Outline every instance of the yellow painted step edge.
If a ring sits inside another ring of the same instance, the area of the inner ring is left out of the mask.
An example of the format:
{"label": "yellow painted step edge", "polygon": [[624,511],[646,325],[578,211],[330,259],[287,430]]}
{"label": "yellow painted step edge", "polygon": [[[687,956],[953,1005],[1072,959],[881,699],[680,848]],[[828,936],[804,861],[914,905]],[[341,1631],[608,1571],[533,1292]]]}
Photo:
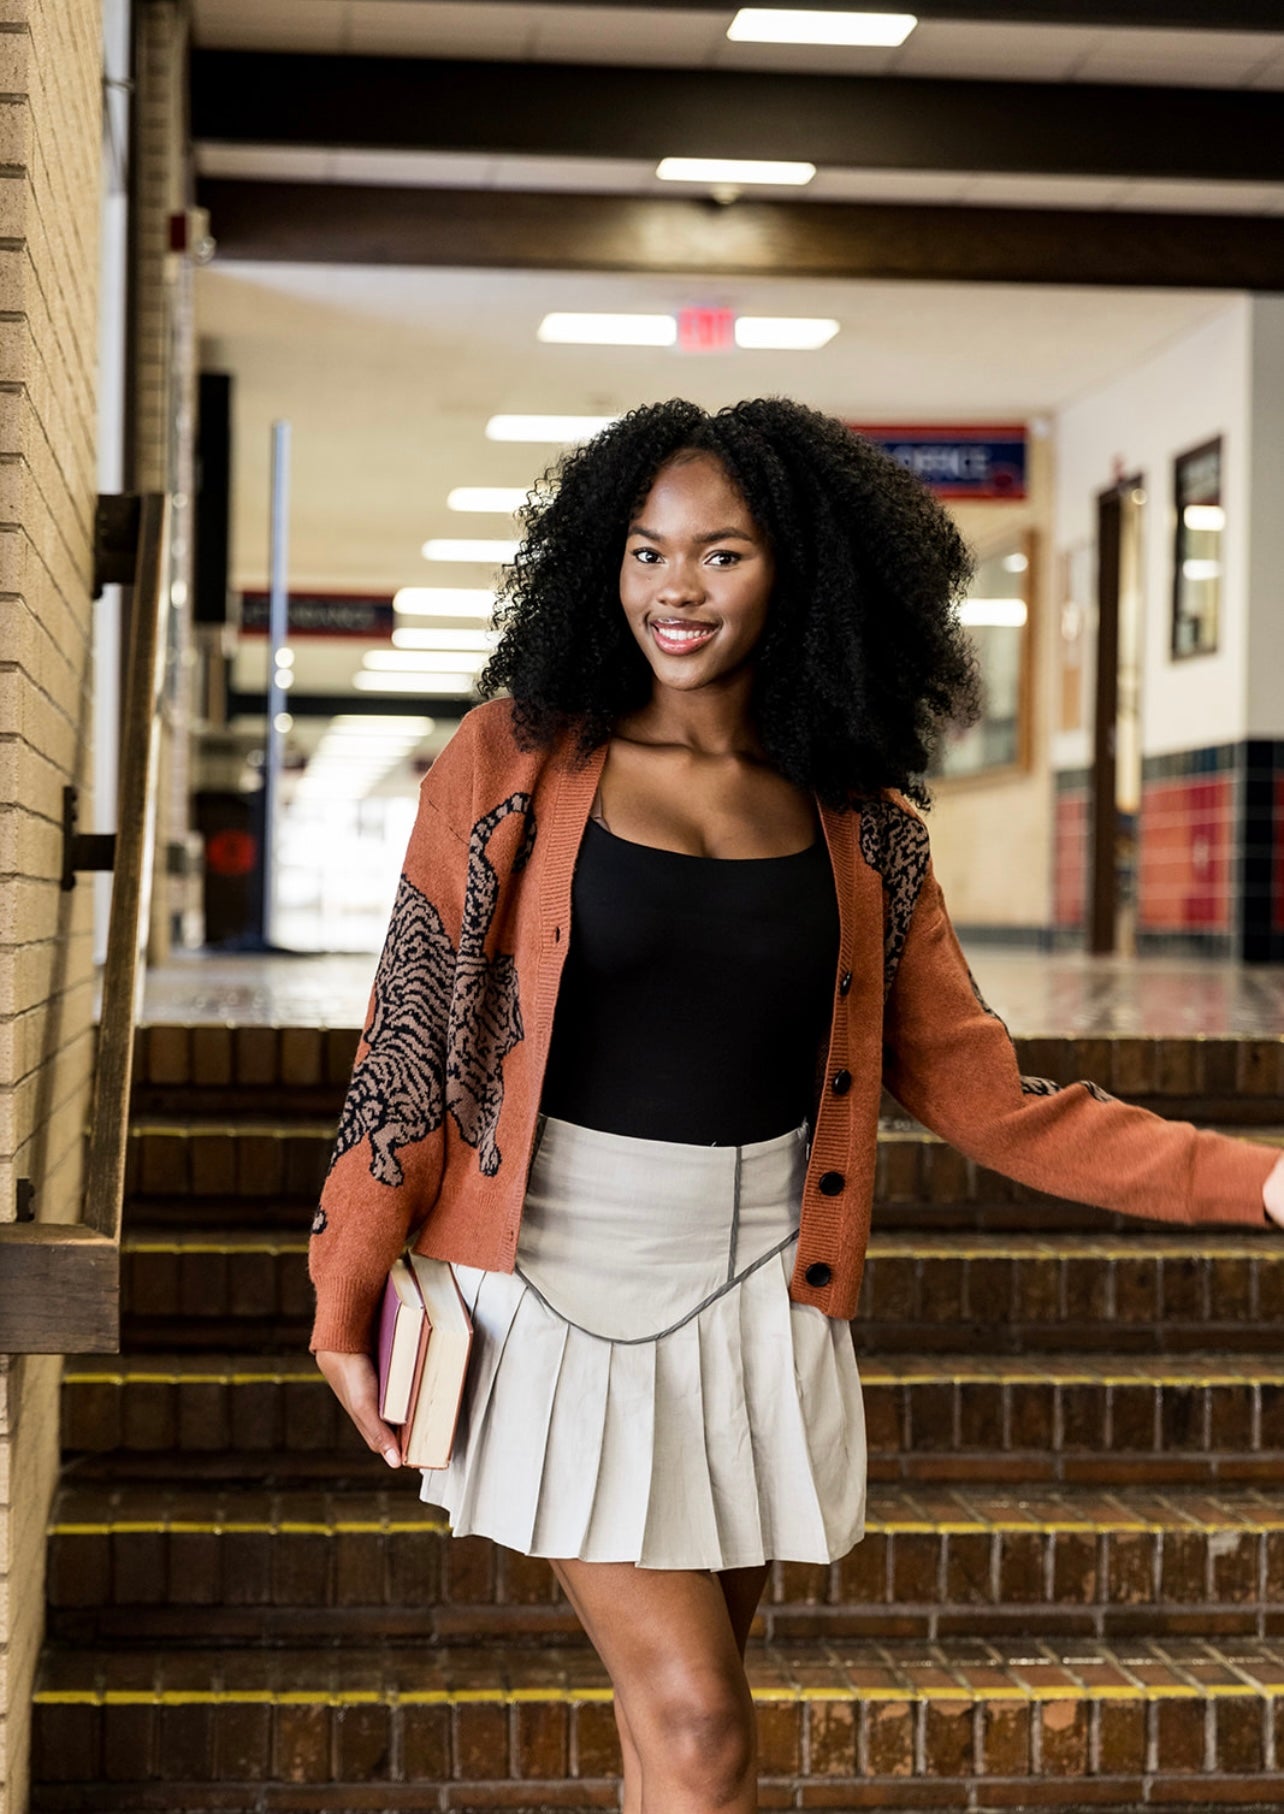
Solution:
{"label": "yellow painted step edge", "polygon": [[[769,1685],[751,1687],[752,1699],[768,1703],[833,1702],[980,1702],[996,1700],[1048,1703],[1085,1700],[1201,1700],[1209,1698],[1276,1698],[1284,1693],[1284,1682],[1262,1685],[1246,1682],[1199,1685],[1127,1683],[1091,1684],[997,1684],[981,1690],[958,1684],[947,1685],[846,1687]],[[338,1706],[361,1704],[509,1704],[524,1700],[561,1703],[608,1702],[614,1697],[611,1688],[562,1688],[551,1686],[535,1690],[509,1689],[342,1690],[183,1689],[161,1690],[38,1689],[33,1695],[34,1703],[48,1705],[319,1704]]]}
{"label": "yellow painted step edge", "polygon": [[[987,1367],[952,1367],[944,1379],[940,1365],[954,1356],[942,1355],[937,1365],[918,1363],[898,1369],[874,1360],[862,1363],[861,1376],[865,1384],[991,1384],[1065,1386],[1095,1385],[1196,1387],[1260,1385],[1284,1386],[1284,1365],[1258,1365],[1248,1356],[1240,1369],[1183,1371],[1171,1368],[1162,1371],[1141,1366],[1127,1373],[1085,1366],[1055,1370],[1005,1368],[1000,1362]],[[328,1385],[325,1375],[318,1371],[162,1371],[105,1369],[63,1371],[63,1385],[113,1384],[238,1385],[255,1383]]]}
{"label": "yellow painted step edge", "polygon": [[[1019,1521],[1009,1517],[992,1521],[951,1519],[934,1523],[920,1518],[866,1518],[866,1533],[895,1535],[1078,1534],[1159,1534],[1171,1531],[1180,1535],[1209,1534],[1256,1535],[1284,1530],[1284,1517],[1251,1517],[1244,1514],[1232,1521],[1184,1520],[1176,1524],[1125,1516],[1092,1520],[1071,1516],[1061,1519]],[[53,1521],[45,1527],[48,1536],[109,1536],[130,1534],[271,1535],[309,1535],[332,1536],[354,1534],[449,1533],[453,1528],[447,1521],[400,1519],[377,1520],[337,1519],[331,1523],[285,1520],[155,1520]]]}

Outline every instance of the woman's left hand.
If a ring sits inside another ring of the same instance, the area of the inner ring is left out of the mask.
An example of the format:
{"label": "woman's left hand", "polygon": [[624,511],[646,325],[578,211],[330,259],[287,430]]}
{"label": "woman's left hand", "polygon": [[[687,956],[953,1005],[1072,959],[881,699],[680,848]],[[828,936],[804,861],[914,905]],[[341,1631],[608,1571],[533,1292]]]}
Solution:
{"label": "woman's left hand", "polygon": [[1284,1226],[1284,1153],[1280,1154],[1272,1171],[1268,1175],[1263,1185],[1263,1202],[1268,1218],[1278,1225]]}

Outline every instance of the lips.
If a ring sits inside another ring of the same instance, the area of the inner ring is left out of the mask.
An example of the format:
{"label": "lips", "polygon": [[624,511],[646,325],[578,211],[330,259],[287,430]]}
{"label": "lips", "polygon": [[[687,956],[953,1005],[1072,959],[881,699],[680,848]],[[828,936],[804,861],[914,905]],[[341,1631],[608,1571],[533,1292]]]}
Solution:
{"label": "lips", "polygon": [[670,621],[651,619],[650,626],[652,637],[662,652],[673,654],[684,654],[704,646],[717,632],[718,625],[688,620],[674,620]]}

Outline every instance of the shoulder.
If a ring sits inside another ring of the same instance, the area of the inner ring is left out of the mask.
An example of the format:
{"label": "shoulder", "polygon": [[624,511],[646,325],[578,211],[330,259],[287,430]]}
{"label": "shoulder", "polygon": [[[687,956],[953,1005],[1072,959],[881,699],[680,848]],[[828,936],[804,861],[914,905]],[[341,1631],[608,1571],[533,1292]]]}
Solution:
{"label": "shoulder", "polygon": [[862,801],[860,819],[860,850],[867,864],[879,872],[902,912],[908,912],[916,899],[930,862],[930,846],[927,826],[919,810],[899,789],[884,786],[878,794]]}
{"label": "shoulder", "polygon": [[921,824],[925,823],[924,817],[920,809],[906,797],[902,791],[893,787],[886,787],[881,790],[880,796],[883,801],[893,806],[910,819],[916,820]]}

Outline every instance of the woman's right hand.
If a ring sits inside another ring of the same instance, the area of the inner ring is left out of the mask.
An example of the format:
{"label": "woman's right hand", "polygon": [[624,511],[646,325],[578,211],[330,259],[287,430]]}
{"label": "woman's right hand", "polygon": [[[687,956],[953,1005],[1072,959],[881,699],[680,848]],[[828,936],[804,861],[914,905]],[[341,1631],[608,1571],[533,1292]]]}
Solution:
{"label": "woman's right hand", "polygon": [[399,1468],[401,1464],[399,1435],[378,1415],[378,1375],[372,1356],[363,1353],[317,1350],[315,1356],[318,1366],[362,1437],[372,1451],[381,1453],[392,1468]]}

